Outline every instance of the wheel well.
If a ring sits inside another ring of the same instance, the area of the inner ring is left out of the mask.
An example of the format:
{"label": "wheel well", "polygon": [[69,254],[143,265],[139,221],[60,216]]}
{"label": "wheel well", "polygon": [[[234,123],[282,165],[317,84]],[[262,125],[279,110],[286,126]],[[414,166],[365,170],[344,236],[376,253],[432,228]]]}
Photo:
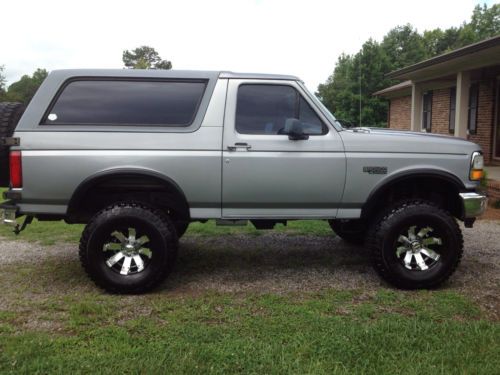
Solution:
{"label": "wheel well", "polygon": [[110,204],[122,201],[130,201],[141,202],[161,209],[167,212],[176,220],[189,221],[190,217],[188,204],[184,195],[175,182],[153,174],[132,172],[120,172],[96,176],[85,181],[77,188],[69,203],[66,220],[71,223],[86,223],[96,213]]}
{"label": "wheel well", "polygon": [[459,192],[465,188],[459,182],[446,176],[434,175],[429,175],[425,176],[406,176],[387,183],[375,191],[368,199],[362,209],[361,218],[368,219],[395,203],[407,199],[413,199],[417,198],[427,200],[448,211],[454,216],[458,218],[463,218],[463,210],[462,203],[459,196]]}

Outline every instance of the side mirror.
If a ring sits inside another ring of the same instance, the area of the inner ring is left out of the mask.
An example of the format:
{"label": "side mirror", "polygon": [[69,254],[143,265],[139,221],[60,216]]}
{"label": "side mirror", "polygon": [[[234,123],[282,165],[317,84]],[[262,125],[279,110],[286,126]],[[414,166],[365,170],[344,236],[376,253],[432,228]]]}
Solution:
{"label": "side mirror", "polygon": [[288,134],[289,141],[290,140],[305,140],[309,139],[309,135],[304,133],[302,124],[299,119],[294,118],[290,118],[286,120],[285,127],[285,132],[283,133]]}

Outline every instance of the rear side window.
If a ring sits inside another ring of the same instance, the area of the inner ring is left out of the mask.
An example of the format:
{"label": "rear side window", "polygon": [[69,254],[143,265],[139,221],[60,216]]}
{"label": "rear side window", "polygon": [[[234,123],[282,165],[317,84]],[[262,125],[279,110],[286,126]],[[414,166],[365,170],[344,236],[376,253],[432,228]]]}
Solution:
{"label": "rear side window", "polygon": [[295,118],[300,120],[305,133],[311,135],[319,135],[327,133],[327,128],[310,106],[293,87],[286,85],[246,84],[240,86],[238,90],[236,116],[235,127],[237,132],[241,134],[265,134],[270,135],[283,134],[287,120]]}
{"label": "rear side window", "polygon": [[42,125],[129,125],[164,126],[189,126],[194,120],[206,86],[206,81],[172,81],[106,80],[76,80],[68,83],[64,88],[42,121]]}

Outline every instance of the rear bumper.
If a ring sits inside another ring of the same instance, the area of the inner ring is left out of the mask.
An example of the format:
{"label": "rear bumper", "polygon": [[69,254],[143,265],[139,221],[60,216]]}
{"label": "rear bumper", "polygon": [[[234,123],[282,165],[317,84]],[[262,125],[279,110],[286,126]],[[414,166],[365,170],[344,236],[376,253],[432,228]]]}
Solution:
{"label": "rear bumper", "polygon": [[468,219],[477,217],[483,214],[486,209],[487,205],[487,197],[482,194],[474,192],[464,192],[459,194],[462,200],[463,206],[464,219]]}
{"label": "rear bumper", "polygon": [[1,215],[0,216],[1,224],[7,225],[15,227],[17,226],[17,222],[16,220],[18,211],[18,207],[10,202],[5,202],[0,205],[0,211]]}

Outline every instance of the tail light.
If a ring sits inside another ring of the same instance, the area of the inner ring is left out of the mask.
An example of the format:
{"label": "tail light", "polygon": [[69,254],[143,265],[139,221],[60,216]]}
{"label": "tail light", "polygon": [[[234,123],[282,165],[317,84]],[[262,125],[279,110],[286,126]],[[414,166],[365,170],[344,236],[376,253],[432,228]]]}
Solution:
{"label": "tail light", "polygon": [[22,158],[21,151],[11,151],[9,161],[10,172],[10,176],[11,188],[22,188]]}

